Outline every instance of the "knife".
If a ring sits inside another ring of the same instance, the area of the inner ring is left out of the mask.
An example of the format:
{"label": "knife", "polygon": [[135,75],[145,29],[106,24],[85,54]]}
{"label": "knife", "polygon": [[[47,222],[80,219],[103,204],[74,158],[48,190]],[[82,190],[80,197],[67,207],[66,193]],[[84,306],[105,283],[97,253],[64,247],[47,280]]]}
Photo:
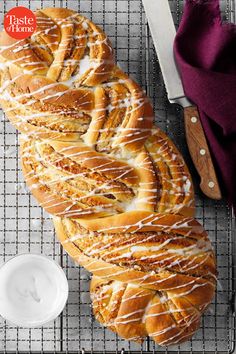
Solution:
{"label": "knife", "polygon": [[181,79],[175,62],[173,48],[176,32],[168,0],[142,0],[153,41],[158,57],[168,95],[168,98],[171,103],[176,103],[180,105],[184,108],[184,115],[186,139],[191,157],[201,179],[200,186],[203,193],[210,198],[215,199],[220,199],[222,198],[214,167],[203,129],[201,123],[197,106],[193,105],[185,95]]}

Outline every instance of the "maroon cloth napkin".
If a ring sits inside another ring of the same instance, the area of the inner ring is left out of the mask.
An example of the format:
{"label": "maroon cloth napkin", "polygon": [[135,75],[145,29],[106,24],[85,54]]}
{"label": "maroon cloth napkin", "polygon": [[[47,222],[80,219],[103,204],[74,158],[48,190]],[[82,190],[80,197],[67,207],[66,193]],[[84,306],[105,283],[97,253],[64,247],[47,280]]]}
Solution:
{"label": "maroon cloth napkin", "polygon": [[236,211],[236,27],[232,24],[222,24],[219,4],[219,0],[194,0],[187,0],[185,5],[183,17],[175,41],[174,50],[176,59],[182,78],[186,95],[198,106],[201,119],[211,152],[222,192]]}

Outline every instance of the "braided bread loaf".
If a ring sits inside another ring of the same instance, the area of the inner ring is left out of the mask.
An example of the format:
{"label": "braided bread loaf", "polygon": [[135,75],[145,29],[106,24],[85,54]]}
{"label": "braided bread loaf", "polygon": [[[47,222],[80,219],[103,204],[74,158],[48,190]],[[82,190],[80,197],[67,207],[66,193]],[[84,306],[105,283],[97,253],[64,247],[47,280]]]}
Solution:
{"label": "braided bread loaf", "polygon": [[18,41],[11,38],[4,32],[0,33],[0,103],[13,125],[21,132],[21,159],[23,172],[28,186],[42,207],[54,216],[54,222],[58,237],[68,254],[78,263],[94,274],[91,284],[91,292],[95,317],[102,323],[125,338],[139,341],[148,335],[161,345],[178,343],[191,337],[199,325],[201,316],[214,295],[216,270],[214,255],[207,235],[200,224],[192,218],[194,214],[194,198],[191,177],[181,155],[168,137],[153,124],[153,112],[149,101],[141,88],[115,65],[111,45],[105,34],[88,19],[68,9],[50,8],[36,11],[37,30],[30,38]]}

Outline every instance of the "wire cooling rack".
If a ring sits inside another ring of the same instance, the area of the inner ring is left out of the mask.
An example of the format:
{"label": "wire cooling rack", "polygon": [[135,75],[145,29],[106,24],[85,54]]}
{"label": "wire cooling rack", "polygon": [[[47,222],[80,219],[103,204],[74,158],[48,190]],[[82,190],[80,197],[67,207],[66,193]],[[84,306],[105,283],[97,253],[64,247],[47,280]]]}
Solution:
{"label": "wire cooling rack", "polygon": [[[18,134],[3,115],[0,124],[0,190],[1,194],[0,207],[0,265],[15,254],[29,252],[42,253],[54,259],[62,265],[69,281],[70,291],[68,303],[63,313],[57,320],[39,328],[29,329],[12,326],[0,317],[0,353],[76,353],[80,352],[111,353],[128,351],[135,353],[141,352],[190,353],[233,353],[235,344],[234,281],[234,255],[235,239],[233,233],[233,221],[230,210],[223,201],[215,202],[203,197],[198,189],[198,180],[188,155],[185,143],[182,114],[179,108],[168,103],[161,74],[146,22],[141,0],[74,0],[62,1],[58,0],[48,1],[29,0],[15,1],[2,0],[0,6],[1,19],[10,8],[21,5],[33,9],[50,6],[67,7],[79,11],[104,28],[111,40],[116,51],[116,57],[121,67],[135,78],[147,91],[153,103],[156,115],[156,121],[162,129],[166,131],[182,152],[191,170],[196,187],[197,201],[197,217],[209,233],[216,250],[219,276],[219,282],[215,300],[203,318],[201,327],[192,340],[180,346],[174,346],[168,349],[162,348],[147,340],[141,345],[128,342],[119,338],[114,334],[102,327],[94,320],[90,306],[89,287],[90,276],[85,270],[75,266],[63,251],[56,240],[50,217],[37,204],[26,188],[21,173],[18,156]],[[221,1],[223,19],[235,21],[235,0]],[[172,12],[177,26],[181,17],[183,2],[170,0]]]}

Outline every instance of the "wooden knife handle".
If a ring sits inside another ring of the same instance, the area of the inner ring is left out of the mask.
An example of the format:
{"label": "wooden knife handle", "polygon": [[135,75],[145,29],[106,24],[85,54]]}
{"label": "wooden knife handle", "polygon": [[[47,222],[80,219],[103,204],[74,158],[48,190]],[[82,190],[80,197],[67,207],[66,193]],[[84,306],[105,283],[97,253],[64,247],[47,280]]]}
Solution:
{"label": "wooden knife handle", "polygon": [[200,187],[203,193],[207,196],[212,199],[221,199],[222,197],[220,189],[212,160],[203,129],[199,116],[198,110],[196,106],[192,106],[184,109],[185,126],[186,136],[188,146],[191,157],[201,179]]}

